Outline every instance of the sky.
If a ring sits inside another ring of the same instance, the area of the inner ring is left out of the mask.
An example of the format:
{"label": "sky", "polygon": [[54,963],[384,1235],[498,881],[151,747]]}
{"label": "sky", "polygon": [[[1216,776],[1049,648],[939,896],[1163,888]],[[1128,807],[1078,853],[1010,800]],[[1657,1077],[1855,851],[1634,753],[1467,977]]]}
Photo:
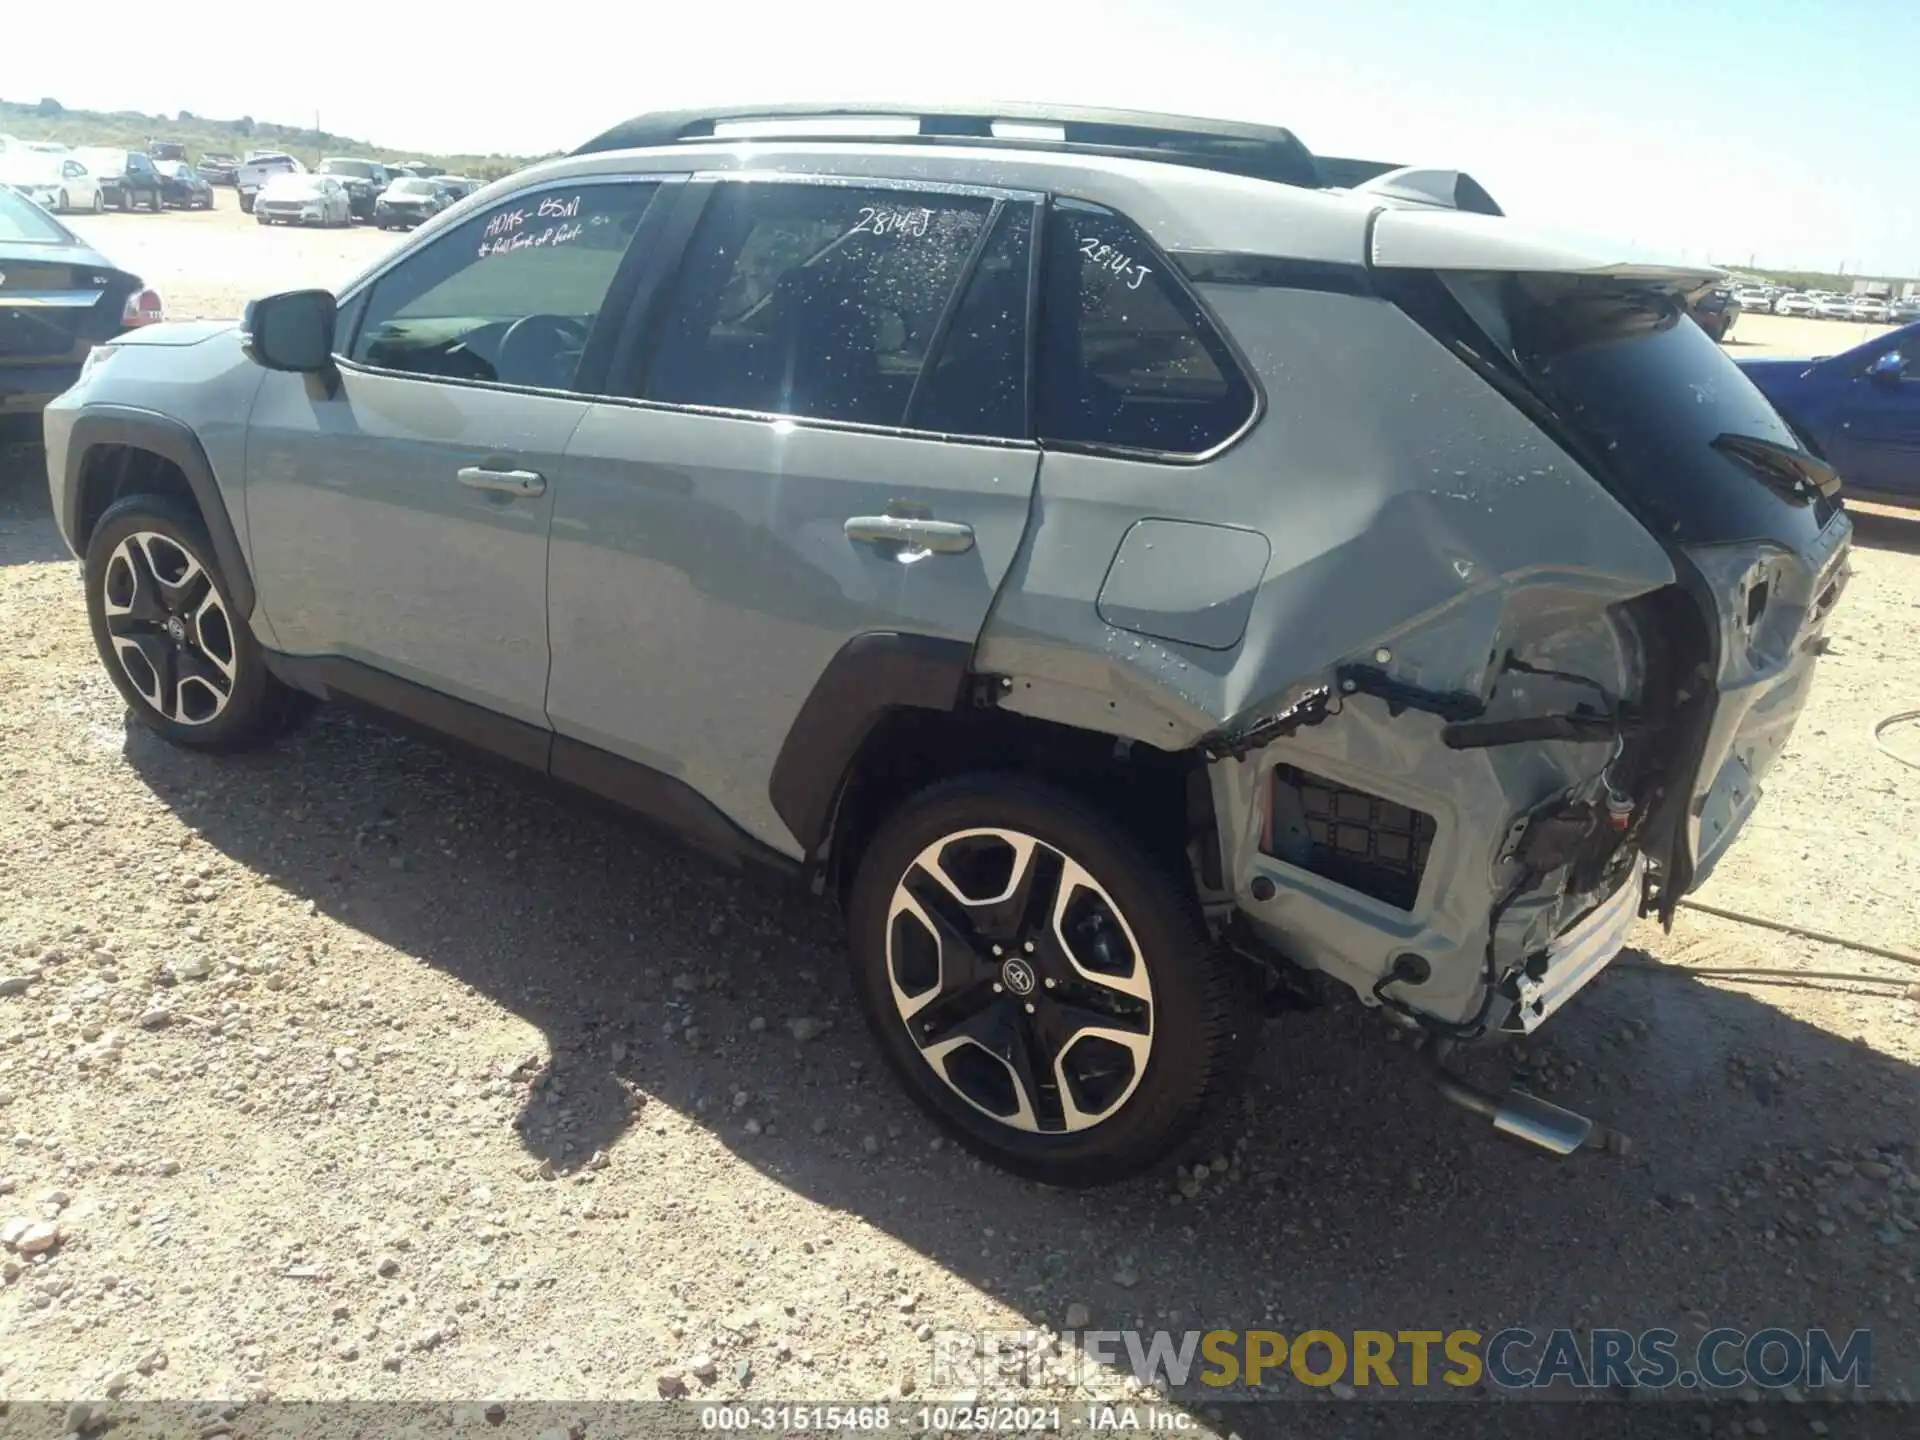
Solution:
{"label": "sky", "polygon": [[1920,191],[1912,182],[1920,135],[1920,5],[1910,0],[1290,0],[973,0],[965,5],[855,0],[736,0],[700,5],[602,7],[577,1],[337,0],[306,6],[175,0],[156,27],[150,0],[92,0],[84,27],[88,35],[144,37],[112,46],[124,63],[104,63],[99,46],[74,43],[73,16],[60,5],[24,0],[0,28],[0,97],[89,107],[311,124],[406,150],[529,153],[568,148],[644,110],[792,100],[1044,100],[1162,110],[1286,125],[1318,153],[1438,165],[1473,173],[1510,214],[1608,235],[1688,260],[1920,276]]}

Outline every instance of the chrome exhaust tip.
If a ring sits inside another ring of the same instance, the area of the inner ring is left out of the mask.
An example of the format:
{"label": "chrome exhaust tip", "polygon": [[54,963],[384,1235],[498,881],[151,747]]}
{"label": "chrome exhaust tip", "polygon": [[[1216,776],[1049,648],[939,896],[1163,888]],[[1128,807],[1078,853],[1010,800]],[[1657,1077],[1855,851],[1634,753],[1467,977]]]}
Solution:
{"label": "chrome exhaust tip", "polygon": [[1593,1120],[1518,1089],[1497,1097],[1474,1086],[1444,1068],[1443,1051],[1437,1044],[1428,1046],[1428,1055],[1434,1069],[1435,1083],[1443,1097],[1458,1106],[1492,1121],[1494,1129],[1560,1156],[1571,1155],[1590,1142],[1595,1128]]}

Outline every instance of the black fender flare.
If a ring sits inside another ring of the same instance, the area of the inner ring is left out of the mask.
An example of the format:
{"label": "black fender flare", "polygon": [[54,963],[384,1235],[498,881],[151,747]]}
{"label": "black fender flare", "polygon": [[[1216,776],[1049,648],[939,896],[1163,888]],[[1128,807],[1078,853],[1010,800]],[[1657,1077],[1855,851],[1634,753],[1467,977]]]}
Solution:
{"label": "black fender flare", "polygon": [[864,742],[884,715],[903,708],[950,712],[959,706],[971,668],[973,646],[969,642],[894,631],[872,631],[852,637],[829,661],[794,719],[770,774],[769,799],[808,857],[818,857],[830,839],[840,797]]}
{"label": "black fender flare", "polygon": [[121,446],[148,451],[171,462],[184,476],[204,521],[219,564],[243,619],[252,618],[257,596],[244,553],[210,463],[196,434],[184,423],[159,413],[130,407],[100,406],[87,408],[73,423],[66,455],[64,512],[58,519],[75,552],[84,554],[88,537],[82,531],[85,474],[89,453],[100,446]]}

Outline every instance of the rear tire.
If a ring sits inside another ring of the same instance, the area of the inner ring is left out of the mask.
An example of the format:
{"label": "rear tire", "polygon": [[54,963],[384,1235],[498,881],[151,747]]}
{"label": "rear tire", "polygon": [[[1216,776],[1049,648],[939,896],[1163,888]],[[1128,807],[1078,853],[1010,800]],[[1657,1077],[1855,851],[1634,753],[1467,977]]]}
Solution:
{"label": "rear tire", "polygon": [[1031,780],[1003,775],[969,775],[935,785],[905,802],[882,826],[860,861],[847,916],[856,993],[889,1064],[922,1110],[969,1150],[1025,1178],[1065,1187],[1097,1185],[1136,1175],[1191,1138],[1234,1083],[1260,1024],[1248,968],[1211,941],[1189,886],[1147,855],[1122,825],[1073,794]]}
{"label": "rear tire", "polygon": [[68,192],[64,190],[59,192],[57,209],[60,214],[69,213],[72,208]]}
{"label": "rear tire", "polygon": [[87,611],[98,651],[112,681],[138,721],[175,745],[212,752],[236,752],[267,742],[304,715],[310,704],[267,672],[263,651],[238,611],[199,514],[178,499],[136,494],[110,505],[87,541],[84,564]]}
{"label": "rear tire", "polygon": [[96,215],[104,212],[105,204],[103,192],[96,187],[94,192],[91,210]]}

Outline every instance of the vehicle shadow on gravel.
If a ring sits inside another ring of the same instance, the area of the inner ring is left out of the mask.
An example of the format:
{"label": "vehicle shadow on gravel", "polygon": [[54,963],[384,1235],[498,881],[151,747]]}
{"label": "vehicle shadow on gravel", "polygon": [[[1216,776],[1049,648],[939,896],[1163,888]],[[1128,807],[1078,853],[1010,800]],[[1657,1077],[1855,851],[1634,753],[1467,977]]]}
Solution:
{"label": "vehicle shadow on gravel", "polygon": [[[1917,1137],[1915,1070],[1776,1011],[1763,996],[1624,966],[1606,975],[1530,1048],[1473,1062],[1496,1085],[1509,1070],[1632,1137],[1625,1153],[1590,1152],[1562,1161],[1517,1146],[1439,1099],[1412,1051],[1358,1005],[1333,1005],[1270,1024],[1245,1097],[1193,1159],[1213,1162],[1203,1180],[1171,1170],[1095,1193],[1060,1193],[1016,1181],[943,1144],[903,1098],[863,1031],[844,971],[837,922],[824,904],[772,878],[719,871],[581,802],[343,712],[323,711],[305,732],[264,753],[222,762],[179,752],[131,728],[125,754],[140,775],[204,840],[348,928],[479,991],[544,1033],[547,1053],[529,1056],[517,1129],[531,1160],[564,1171],[611,1151],[614,1176],[647,1173],[648,1117],[661,1105],[699,1121],[744,1162],[817,1204],[863,1217],[1032,1323],[1060,1327],[1068,1304],[1086,1305],[1097,1327],[1379,1330],[1578,1326],[1877,1326],[1876,1383],[1914,1373],[1879,1305],[1884,1291],[1908,1306],[1915,1238],[1894,1220],[1916,1197],[1895,1188]],[[1895,1165],[1895,1185],[1832,1165],[1872,1147]],[[796,1040],[791,1020],[827,1022],[817,1038]],[[413,1026],[410,1044],[433,1045],[428,1025]]]}
{"label": "vehicle shadow on gravel", "polygon": [[1909,554],[1920,554],[1920,502],[1916,502],[1914,508],[1904,513],[1892,507],[1885,507],[1879,512],[1869,512],[1856,508],[1850,511],[1855,533],[1855,543],[1863,547]]}
{"label": "vehicle shadow on gravel", "polygon": [[45,451],[31,427],[20,421],[0,419],[0,566],[51,561],[70,558],[53,523],[45,466]]}

